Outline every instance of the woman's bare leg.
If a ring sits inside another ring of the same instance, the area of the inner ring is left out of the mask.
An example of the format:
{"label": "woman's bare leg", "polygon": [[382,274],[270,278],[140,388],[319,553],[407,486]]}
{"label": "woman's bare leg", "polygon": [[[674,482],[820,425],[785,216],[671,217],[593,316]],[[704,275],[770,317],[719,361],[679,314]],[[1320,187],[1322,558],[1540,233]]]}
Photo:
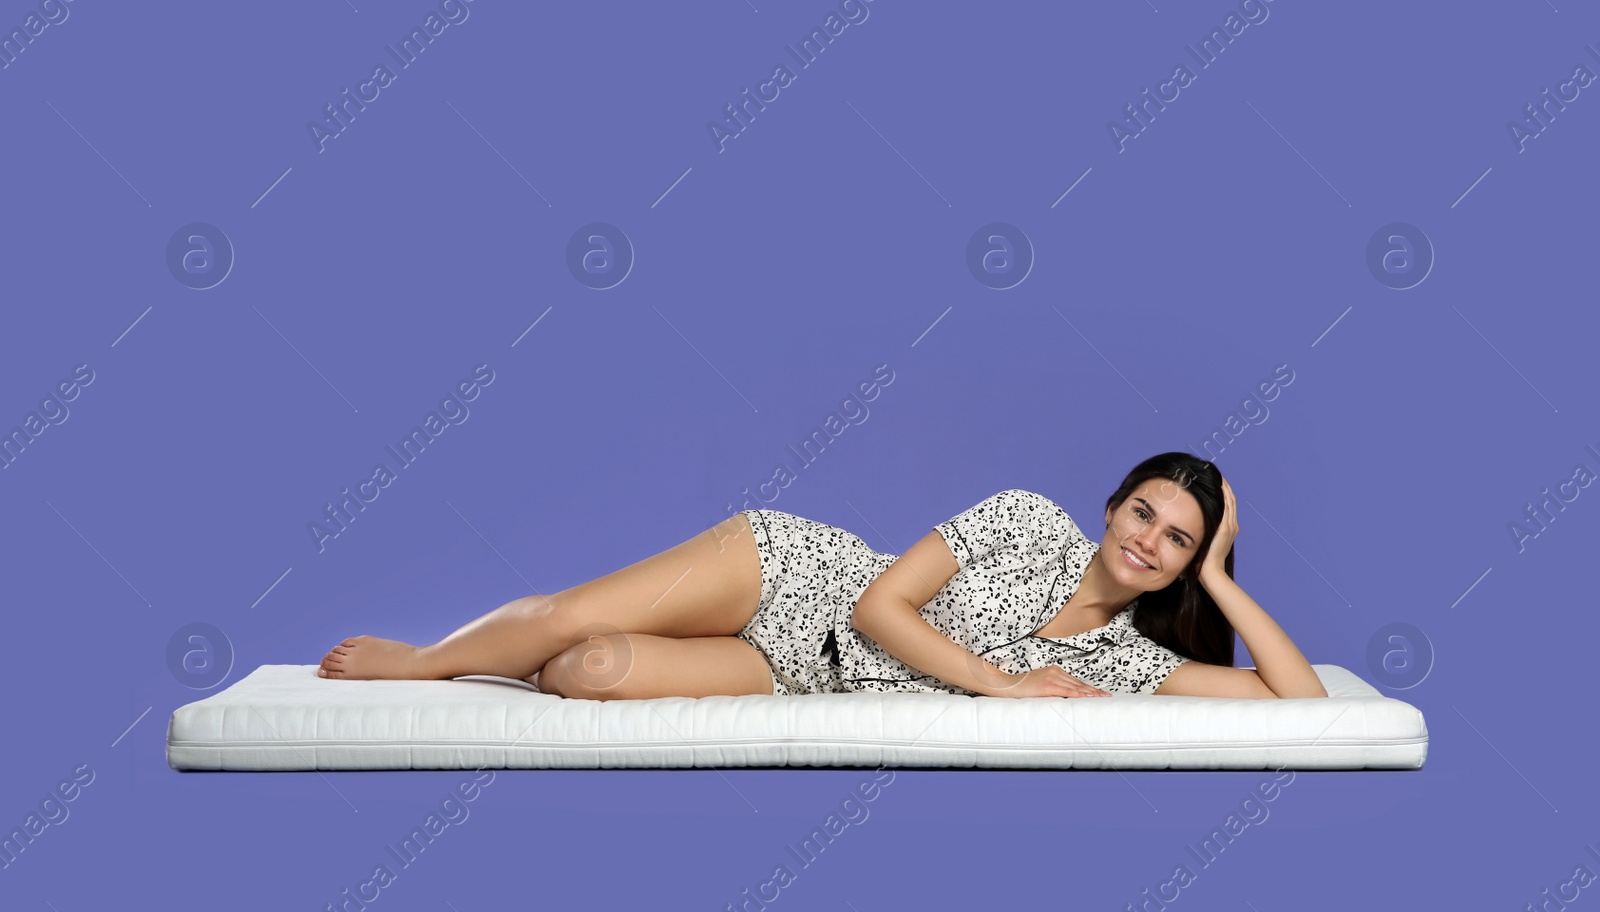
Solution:
{"label": "woman's bare leg", "polygon": [[752,644],[733,636],[674,638],[635,634],[613,634],[575,645],[550,660],[540,672],[538,686],[543,693],[570,698],[601,700],[658,698],[668,696],[700,697],[718,695],[773,694],[773,674],[763,655]]}
{"label": "woman's bare leg", "polygon": [[753,535],[744,515],[738,514],[671,548],[606,575],[551,595],[521,597],[470,622],[436,643],[423,647],[367,636],[349,638],[326,654],[317,673],[323,677],[361,679],[391,678],[442,679],[477,673],[527,679],[536,674],[548,660],[589,637],[634,633],[665,637],[734,636],[753,617],[761,595],[761,569]]}

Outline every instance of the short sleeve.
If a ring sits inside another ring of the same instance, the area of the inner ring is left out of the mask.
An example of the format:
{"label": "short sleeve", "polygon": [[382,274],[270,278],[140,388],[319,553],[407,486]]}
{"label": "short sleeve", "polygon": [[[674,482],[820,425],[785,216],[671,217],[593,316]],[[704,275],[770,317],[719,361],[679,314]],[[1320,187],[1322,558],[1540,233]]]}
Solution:
{"label": "short sleeve", "polygon": [[1070,523],[1070,519],[1058,505],[1041,495],[1021,489],[1008,489],[991,496],[951,518],[933,527],[944,539],[961,570],[986,561],[1009,555],[1024,559],[1042,543],[1050,542],[1051,535],[1062,521]]}
{"label": "short sleeve", "polygon": [[1178,666],[1190,660],[1140,634],[1133,633],[1111,649],[1107,662],[1097,664],[1099,673],[1091,683],[1108,691],[1127,694],[1154,694],[1156,690]]}

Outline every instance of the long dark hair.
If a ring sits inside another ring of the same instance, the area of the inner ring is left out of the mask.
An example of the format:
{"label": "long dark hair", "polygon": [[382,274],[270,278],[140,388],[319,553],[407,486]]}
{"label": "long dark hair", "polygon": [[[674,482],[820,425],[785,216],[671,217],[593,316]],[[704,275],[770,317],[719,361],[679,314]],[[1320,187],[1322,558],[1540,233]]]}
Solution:
{"label": "long dark hair", "polygon": [[[1185,657],[1211,664],[1230,666],[1234,664],[1234,628],[1198,580],[1198,571],[1206,558],[1226,507],[1218,468],[1212,463],[1179,450],[1154,456],[1136,465],[1107,500],[1107,508],[1114,513],[1140,484],[1155,477],[1175,481],[1197,499],[1203,515],[1204,534],[1193,560],[1178,579],[1163,589],[1139,595],[1132,625],[1148,639]],[[1234,548],[1224,558],[1225,573],[1233,578]]]}

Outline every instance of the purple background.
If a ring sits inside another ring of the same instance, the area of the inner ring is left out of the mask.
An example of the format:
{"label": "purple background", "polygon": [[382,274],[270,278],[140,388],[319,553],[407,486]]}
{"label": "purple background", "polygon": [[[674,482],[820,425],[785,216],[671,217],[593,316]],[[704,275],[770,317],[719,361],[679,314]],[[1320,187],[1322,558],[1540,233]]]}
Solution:
{"label": "purple background", "polygon": [[[77,0],[0,73],[3,139],[1,428],[18,425],[81,363],[95,378],[1,473],[5,730],[0,828],[19,827],[62,778],[86,764],[95,779],[0,876],[0,906],[75,912],[161,895],[169,906],[320,910],[358,883],[468,775],[462,772],[178,774],[163,759],[167,716],[266,663],[314,664],[338,638],[365,632],[427,642],[513,597],[569,587],[676,544],[740,507],[765,505],[845,527],[891,553],[992,492],[1021,486],[1056,499],[1098,539],[1105,495],[1140,458],[1199,445],[1232,414],[1258,417],[1215,457],[1241,498],[1236,576],[1315,662],[1343,665],[1425,712],[1432,744],[1421,772],[1302,772],[1209,868],[1186,850],[1240,809],[1268,772],[1075,773],[903,770],[815,863],[802,867],[787,850],[839,808],[870,770],[502,771],[454,825],[368,908],[471,911],[508,907],[721,909],[787,863],[796,876],[774,907],[870,910],[1030,903],[1120,910],[1188,864],[1181,909],[1431,908],[1522,908],[1600,860],[1590,741],[1599,486],[1586,488],[1520,549],[1510,526],[1582,464],[1599,473],[1600,413],[1594,404],[1596,151],[1600,86],[1586,89],[1520,151],[1507,125],[1581,66],[1600,70],[1600,13],[1560,0],[1470,6],[1277,0],[1208,68],[1185,50],[1240,8],[1230,2],[989,5],[876,1],[808,68],[786,51],[839,8],[831,3],[533,4],[478,0],[406,69],[385,50],[440,8],[417,1],[120,4]],[[226,279],[205,291],[184,287],[163,257],[176,230],[197,221],[224,231],[237,256]],[[1036,258],[1021,284],[995,291],[967,270],[967,242],[991,221],[1024,231]],[[622,283],[595,291],[567,268],[568,240],[591,221],[624,231],[636,260]],[[1394,221],[1420,229],[1437,255],[1424,282],[1398,291],[1367,266],[1368,240]],[[495,372],[469,414],[403,469],[386,452],[481,363]],[[196,621],[217,626],[234,657],[225,681],[201,691],[166,659],[172,635]],[[824,421],[882,363],[895,378],[815,463],[800,468],[786,449]],[[399,477],[320,554],[307,526],[381,460]],[[796,79],[721,152],[706,124],[784,63]],[[1121,152],[1106,125],[1183,63],[1196,78]],[[396,77],[321,153],[307,125],[383,63]],[[1371,640],[1392,622],[1418,628],[1403,650],[1432,664],[1397,678],[1368,659]],[[1295,374],[1264,417],[1245,399],[1283,363]],[[744,501],[783,462],[799,476],[767,504]],[[0,23],[8,33],[41,7],[7,0]]]}

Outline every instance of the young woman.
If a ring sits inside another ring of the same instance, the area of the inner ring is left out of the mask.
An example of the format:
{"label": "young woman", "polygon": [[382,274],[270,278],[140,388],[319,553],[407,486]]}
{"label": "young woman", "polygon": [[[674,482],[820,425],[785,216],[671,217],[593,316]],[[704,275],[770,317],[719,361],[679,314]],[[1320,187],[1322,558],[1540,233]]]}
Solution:
{"label": "young woman", "polygon": [[[1089,539],[1063,509],[1042,495],[1019,489],[1004,490],[937,526],[902,555],[879,553],[843,529],[775,510],[746,510],[659,554],[549,596],[519,597],[423,648],[365,635],[347,639],[325,655],[317,673],[323,677],[441,679],[478,674],[527,679],[545,693],[595,700],[864,691],[933,692],[1010,697],[1109,696],[1112,692],[1255,698],[1327,697],[1318,677],[1289,637],[1232,579],[1233,543],[1238,531],[1235,496],[1213,463],[1171,451],[1136,465],[1107,501],[1103,542]],[[1234,632],[1247,646],[1257,668],[1233,668]]]}

